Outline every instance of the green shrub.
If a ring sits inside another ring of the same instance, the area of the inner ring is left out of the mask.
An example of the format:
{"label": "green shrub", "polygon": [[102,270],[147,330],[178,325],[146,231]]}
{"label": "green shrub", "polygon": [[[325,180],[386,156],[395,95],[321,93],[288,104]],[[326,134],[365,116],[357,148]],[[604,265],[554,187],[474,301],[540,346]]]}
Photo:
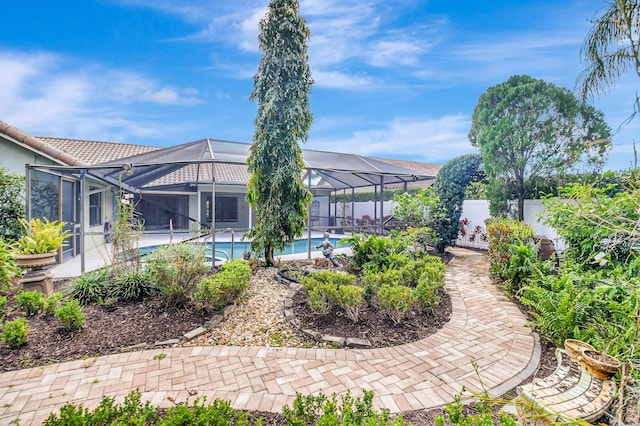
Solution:
{"label": "green shrub", "polygon": [[109,297],[120,301],[129,302],[135,302],[140,301],[153,293],[156,289],[156,285],[152,280],[150,274],[141,269],[135,269],[123,268],[117,272],[109,291]]}
{"label": "green shrub", "polygon": [[1,338],[9,347],[14,348],[18,348],[22,346],[27,343],[27,337],[30,331],[27,319],[25,318],[18,318],[14,320],[6,323],[3,330]]}
{"label": "green shrub", "polygon": [[221,272],[225,275],[231,278],[236,279],[248,283],[251,278],[251,268],[248,262],[243,260],[234,260],[224,263],[221,267]]}
{"label": "green shrub", "polygon": [[6,317],[7,311],[8,296],[0,296],[0,320],[2,320]]}
{"label": "green shrub", "polygon": [[344,273],[340,273],[333,271],[324,270],[322,271],[315,272],[303,278],[302,282],[303,286],[308,285],[312,285],[313,282],[320,283],[330,283],[334,284],[338,286],[343,285],[353,285],[356,279],[353,275]]}
{"label": "green shrub", "polygon": [[[141,401],[141,391],[135,390],[125,397],[123,404],[116,404],[113,397],[103,397],[99,406],[92,410],[85,408],[81,405],[66,404],[60,410],[60,414],[51,413],[44,423],[45,426],[90,425],[154,425],[159,424],[160,417],[158,407],[152,407],[148,401],[143,405]],[[181,424],[196,424],[187,422]]]}
{"label": "green shrub", "polygon": [[443,426],[447,425],[456,426],[470,426],[474,425],[483,426],[483,425],[490,426],[497,424],[501,426],[517,426],[515,415],[500,411],[495,418],[498,423],[494,422],[493,408],[495,404],[488,400],[482,400],[475,403],[476,413],[469,413],[465,408],[461,401],[461,397],[457,395],[454,397],[455,403],[446,405],[445,410],[446,416],[440,414],[433,419],[436,426]]}
{"label": "green shrub", "polygon": [[412,283],[417,280],[414,291],[414,302],[422,309],[432,309],[438,306],[440,302],[440,298],[438,294],[439,289],[444,288],[445,269],[445,265],[438,257],[428,256],[425,258],[415,261],[408,265],[408,271],[402,272],[406,276],[405,281]]}
{"label": "green shrub", "polygon": [[55,315],[64,330],[73,331],[83,328],[85,324],[85,317],[81,307],[77,300],[71,300],[64,303],[55,311]]}
{"label": "green shrub", "polygon": [[307,305],[315,312],[322,315],[329,313],[333,307],[341,304],[340,292],[339,288],[343,286],[352,286],[355,282],[355,276],[331,271],[320,271],[303,278],[302,281],[303,288],[307,296]]}
{"label": "green shrub", "polygon": [[[248,412],[240,411],[235,409],[231,406],[229,401],[225,401],[216,399],[212,403],[207,405],[205,398],[195,400],[192,405],[186,405],[182,404],[169,408],[165,417],[161,421],[161,425],[166,426],[199,425],[221,425],[248,426],[251,424]],[[261,422],[256,423],[261,425]]]}
{"label": "green shrub", "polygon": [[160,294],[166,306],[174,307],[185,306],[193,302],[197,289],[202,277],[209,269],[206,263],[205,247],[188,243],[180,243],[161,247],[146,256],[146,269],[150,274],[152,282],[156,284]]}
{"label": "green shrub", "polygon": [[419,307],[423,309],[433,309],[437,307],[441,300],[438,294],[438,290],[444,286],[444,281],[434,281],[427,276],[423,276],[414,290],[414,300]]}
{"label": "green shrub", "polygon": [[356,234],[342,240],[350,245],[353,251],[353,255],[350,260],[351,267],[357,272],[369,271],[376,272],[383,270],[388,264],[390,257],[394,252],[394,246],[392,240],[387,237],[378,236],[373,234]]}
{"label": "green shrub", "polygon": [[[439,198],[432,187],[425,188],[423,187],[415,194],[410,194],[406,192],[394,196],[394,206],[391,211],[397,220],[404,222],[407,226],[414,227],[431,227],[439,222],[443,215],[442,208],[439,208]],[[433,232],[432,241],[436,242],[436,234]]]}
{"label": "green shrub", "polygon": [[364,297],[365,289],[356,285],[343,285],[338,287],[337,304],[343,309],[344,309],[349,319],[351,319],[354,323],[358,322],[361,309],[365,306],[365,301]]}
{"label": "green shrub", "polygon": [[383,409],[378,413],[373,407],[373,391],[363,390],[363,397],[353,398],[349,392],[339,398],[334,393],[330,398],[321,393],[317,395],[307,395],[297,394],[292,406],[283,406],[283,413],[287,425],[294,426],[319,425],[331,426],[335,425],[356,426],[401,426],[406,423],[401,415],[391,419],[388,410]]}
{"label": "green shrub", "polygon": [[438,251],[444,251],[444,246],[449,245],[458,238],[459,230],[459,222],[466,189],[470,183],[480,181],[484,178],[482,163],[482,156],[478,154],[466,154],[454,158],[446,163],[438,172],[433,187],[435,195],[439,201],[437,207],[433,209],[439,213],[431,225],[438,234],[440,243],[437,245]]}
{"label": "green shrub", "polygon": [[488,254],[490,265],[489,271],[493,278],[502,283],[508,279],[508,266],[511,255],[509,251],[509,246],[513,244],[529,244],[533,242],[534,236],[534,232],[530,226],[522,222],[506,218],[492,218],[487,221],[487,233],[489,240]]}
{"label": "green shrub", "polygon": [[601,187],[591,184],[572,184],[561,188],[559,197],[552,197],[542,200],[545,211],[544,223],[554,228],[566,243],[566,249],[563,253],[563,257],[570,258],[587,269],[597,253],[604,252],[609,259],[618,263],[627,264],[637,252],[638,232],[638,222],[640,218],[640,174],[635,170],[621,186],[620,181]]}
{"label": "green shrub", "polygon": [[439,257],[431,256],[427,256],[417,261],[420,268],[419,270],[420,274],[418,281],[425,279],[438,283],[444,284],[445,275],[446,271],[446,267],[443,261]]}
{"label": "green shrub", "polygon": [[55,292],[44,299],[44,306],[43,311],[48,314],[54,314],[57,309],[62,303],[64,296],[61,292]]}
{"label": "green shrub", "polygon": [[77,300],[82,305],[87,305],[92,303],[96,303],[100,300],[105,298],[108,294],[109,283],[108,278],[108,271],[104,269],[89,272],[84,274],[80,277],[73,280],[68,284],[64,291],[65,294],[68,298]]}
{"label": "green shrub", "polygon": [[10,246],[0,239],[0,290],[5,290],[9,288],[11,283],[10,279],[14,276],[18,276],[22,273],[16,264],[15,259],[11,250]]}
{"label": "green shrub", "polygon": [[367,306],[372,307],[374,302],[373,298],[376,296],[379,289],[383,282],[383,276],[379,273],[375,273],[369,272],[364,274],[361,284],[364,289],[364,298]]}
{"label": "green shrub", "polygon": [[[18,219],[25,217],[26,213],[25,204],[25,177],[15,174],[10,173],[4,167],[0,167],[0,236],[9,240],[17,240],[21,235],[23,230],[19,223]],[[2,274],[2,266],[0,263],[0,274]]]}
{"label": "green shrub", "polygon": [[336,304],[338,299],[337,286],[332,283],[318,283],[313,286],[305,289],[307,296],[307,304],[312,311],[321,315],[325,315],[329,313]]}
{"label": "green shrub", "polygon": [[199,306],[206,310],[211,312],[224,307],[235,300],[248,288],[251,276],[251,269],[248,263],[243,260],[237,260],[223,264],[220,272],[211,277],[204,278],[198,286],[194,296]]}
{"label": "green shrub", "polygon": [[586,341],[592,340],[594,321],[606,302],[591,288],[590,283],[582,281],[580,277],[573,274],[563,274],[559,276],[541,277],[540,281],[524,288],[520,301],[531,308],[530,312],[535,320],[534,324],[536,329],[560,346],[566,338],[574,338]]}
{"label": "green shrub", "polygon": [[378,298],[381,306],[389,316],[395,324],[399,324],[402,320],[407,312],[411,309],[415,301],[415,296],[413,291],[408,287],[401,285],[395,285],[383,284],[378,291]]}
{"label": "green shrub", "polygon": [[14,298],[20,309],[24,312],[27,317],[35,315],[39,313],[44,309],[45,303],[45,299],[43,293],[36,290],[33,291],[23,292],[16,295]]}
{"label": "green shrub", "polygon": [[516,243],[507,246],[509,257],[505,270],[505,279],[503,286],[507,293],[514,294],[518,294],[522,288],[526,285],[529,280],[538,278],[542,267],[542,262],[539,258],[537,252],[531,244]]}
{"label": "green shrub", "polygon": [[415,260],[420,259],[427,255],[428,249],[433,246],[435,241],[437,241],[437,237],[432,229],[427,227],[416,228],[409,227],[404,230],[399,232],[393,230],[393,242],[396,251],[400,252],[410,260]]}

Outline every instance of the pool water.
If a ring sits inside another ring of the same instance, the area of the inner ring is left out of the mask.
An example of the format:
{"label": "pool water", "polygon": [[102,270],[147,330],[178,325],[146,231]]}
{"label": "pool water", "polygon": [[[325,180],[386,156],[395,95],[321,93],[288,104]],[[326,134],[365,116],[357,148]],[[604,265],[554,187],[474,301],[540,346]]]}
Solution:
{"label": "pool water", "polygon": [[[307,253],[308,247],[308,239],[300,239],[302,240],[297,240],[292,244],[285,247],[283,251],[275,251],[274,256],[277,256],[293,254],[302,254]],[[250,241],[241,241],[233,244],[233,259],[239,259],[243,257],[243,253],[250,250]],[[216,247],[217,257],[225,257],[220,252],[225,252],[231,259],[231,242],[216,242],[215,247]],[[319,251],[321,250],[314,247],[318,245],[323,241],[323,238],[311,238],[311,251]],[[341,240],[337,238],[328,238],[336,248],[343,248],[350,246],[347,244],[337,244]],[[211,257],[211,243],[207,243],[209,247],[207,255]]]}
{"label": "pool water", "polygon": [[[288,245],[281,251],[276,251],[273,255],[278,256],[292,254],[302,254],[307,253],[308,247],[308,239],[295,240],[294,244]],[[227,256],[231,260],[232,242],[224,241],[226,242],[216,242],[216,257],[220,260],[226,260]],[[250,251],[250,241],[233,242],[233,259],[241,259],[245,251]],[[323,241],[323,237],[311,238],[311,247],[312,252],[321,250],[314,247],[318,245]],[[347,244],[339,244],[340,238],[328,238],[336,248],[343,248],[350,246]],[[141,255],[146,255],[160,246],[149,246],[140,248]],[[209,241],[208,246],[207,257],[211,259],[211,244]],[[220,252],[226,253],[226,256]]]}

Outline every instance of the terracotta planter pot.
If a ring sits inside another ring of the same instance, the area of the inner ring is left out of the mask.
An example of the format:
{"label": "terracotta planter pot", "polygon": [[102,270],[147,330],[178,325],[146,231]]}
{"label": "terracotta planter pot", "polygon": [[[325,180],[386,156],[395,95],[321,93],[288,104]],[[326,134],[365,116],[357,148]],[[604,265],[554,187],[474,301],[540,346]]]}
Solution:
{"label": "terracotta planter pot", "polygon": [[39,254],[14,254],[14,257],[18,266],[24,268],[36,268],[50,265],[56,262],[55,258],[57,253],[55,251],[47,253]]}
{"label": "terracotta planter pot", "polygon": [[617,359],[606,354],[591,350],[584,350],[582,356],[582,365],[593,375],[604,380],[610,379],[619,369],[621,365]]}
{"label": "terracotta planter pot", "polygon": [[579,357],[582,357],[583,351],[588,350],[595,351],[595,348],[591,345],[585,342],[574,339],[566,339],[564,342],[564,347],[568,354],[571,360],[575,362],[579,362],[580,361]]}

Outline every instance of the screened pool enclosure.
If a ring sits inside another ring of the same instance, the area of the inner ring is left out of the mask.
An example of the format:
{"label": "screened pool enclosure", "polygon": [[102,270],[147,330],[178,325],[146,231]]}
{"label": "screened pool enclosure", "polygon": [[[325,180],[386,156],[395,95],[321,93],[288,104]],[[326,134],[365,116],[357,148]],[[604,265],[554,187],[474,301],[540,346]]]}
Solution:
{"label": "screened pool enclosure", "polygon": [[[216,232],[227,230],[245,232],[255,224],[255,214],[245,200],[246,188],[249,177],[246,164],[251,144],[205,139],[98,164],[69,166],[27,165],[27,209],[29,217],[45,217],[66,222],[73,234],[62,254],[62,260],[79,255],[83,256],[87,249],[107,242],[109,229],[117,215],[116,200],[122,191],[133,195],[137,213],[144,223],[145,233],[192,233],[209,236],[214,245]],[[311,231],[338,227],[338,219],[332,214],[331,195],[352,193],[361,188],[372,188],[380,207],[375,209],[373,230],[382,231],[384,214],[382,201],[387,185],[406,186],[412,182],[433,180],[435,176],[396,166],[377,159],[356,155],[303,149],[304,181],[313,195],[308,217],[307,230],[310,238]],[[339,227],[348,232],[353,212],[353,204],[350,217],[343,213]]]}

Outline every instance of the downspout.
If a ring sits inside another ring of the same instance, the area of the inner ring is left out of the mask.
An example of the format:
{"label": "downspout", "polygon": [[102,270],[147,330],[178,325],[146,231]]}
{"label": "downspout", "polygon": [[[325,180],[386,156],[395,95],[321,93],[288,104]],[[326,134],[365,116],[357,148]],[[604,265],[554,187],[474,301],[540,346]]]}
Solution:
{"label": "downspout", "polygon": [[31,210],[30,212],[31,206],[31,170],[29,165],[25,164],[26,189],[25,187],[26,195],[25,200],[26,216],[26,220],[29,221],[31,220]]}

